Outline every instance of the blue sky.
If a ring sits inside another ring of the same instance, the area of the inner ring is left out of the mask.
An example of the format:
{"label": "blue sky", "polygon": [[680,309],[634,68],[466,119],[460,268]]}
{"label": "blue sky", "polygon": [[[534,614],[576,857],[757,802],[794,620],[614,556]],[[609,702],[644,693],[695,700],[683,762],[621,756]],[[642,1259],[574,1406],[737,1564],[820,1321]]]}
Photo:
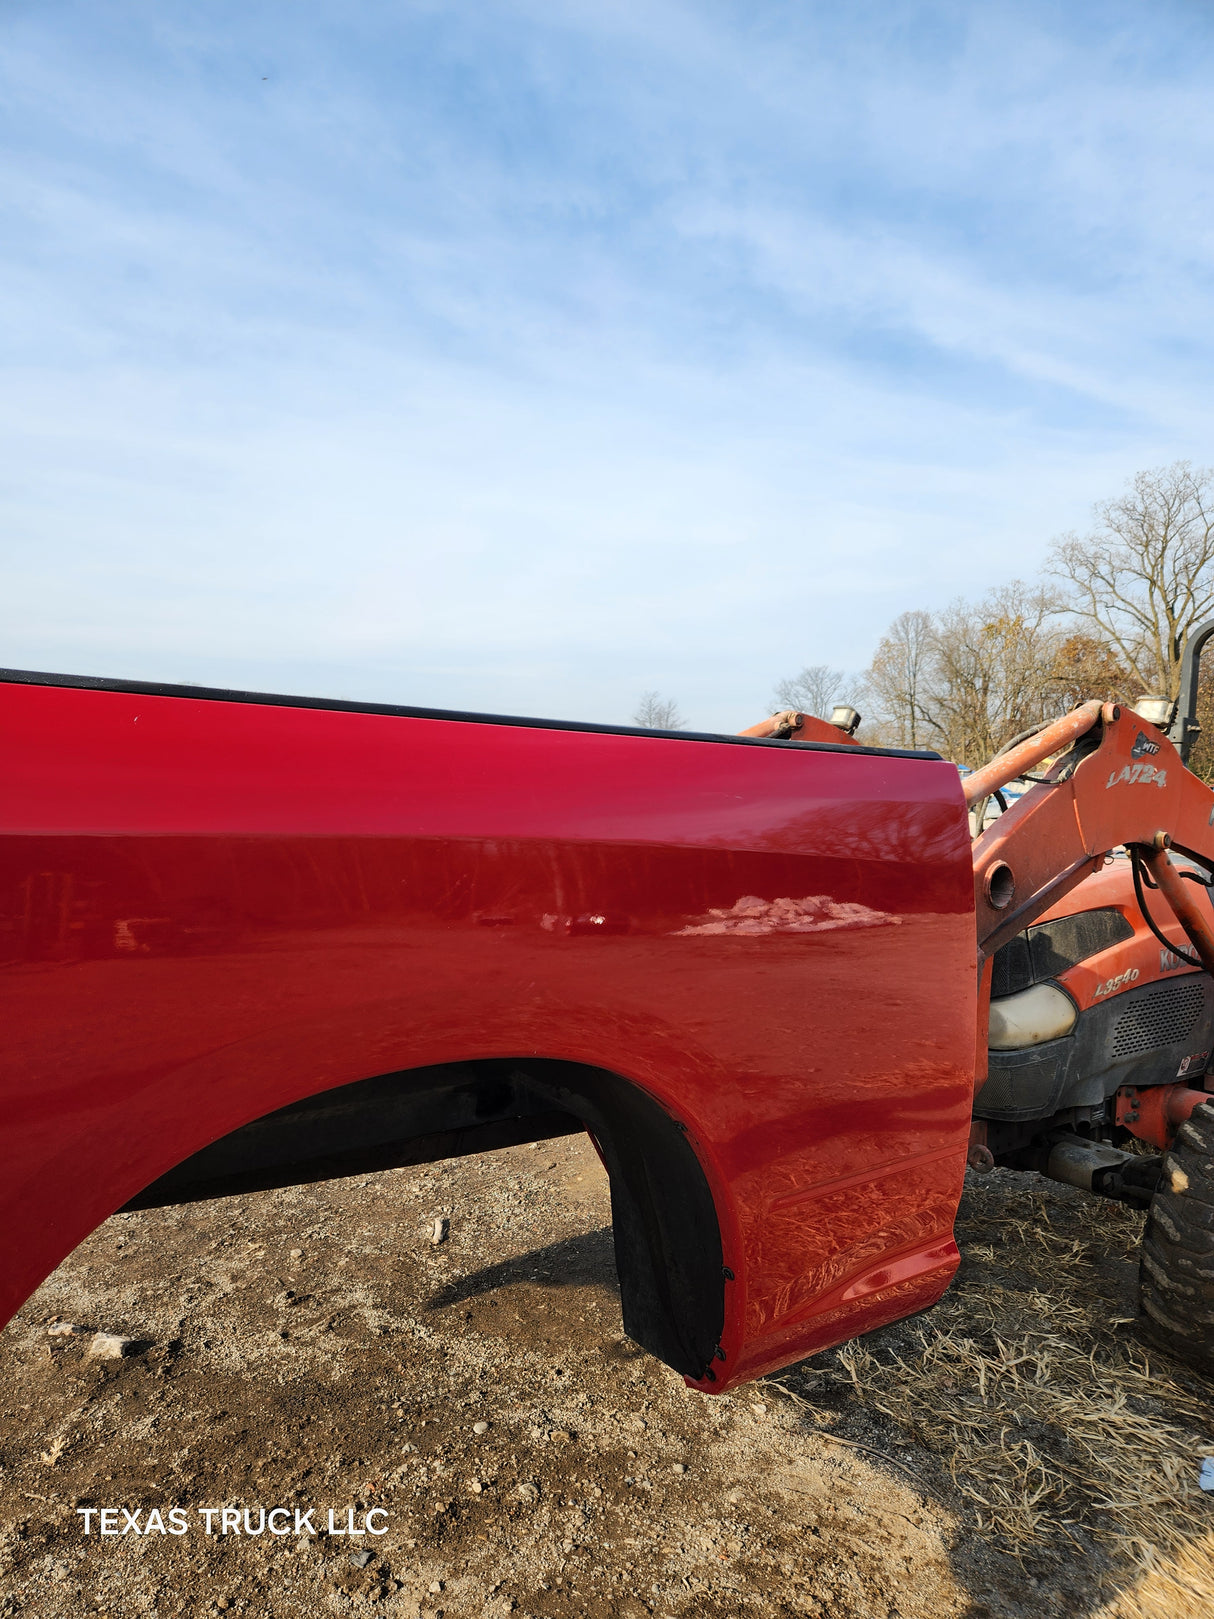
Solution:
{"label": "blue sky", "polygon": [[646,687],[675,697],[693,726],[732,730],[763,714],[775,680],[812,661],[860,667],[894,614],[1034,571],[1049,542],[1144,465],[1214,458],[1214,14],[1206,4],[610,3],[126,3],[7,0],[0,12],[0,532],[3,664],[625,722]]}

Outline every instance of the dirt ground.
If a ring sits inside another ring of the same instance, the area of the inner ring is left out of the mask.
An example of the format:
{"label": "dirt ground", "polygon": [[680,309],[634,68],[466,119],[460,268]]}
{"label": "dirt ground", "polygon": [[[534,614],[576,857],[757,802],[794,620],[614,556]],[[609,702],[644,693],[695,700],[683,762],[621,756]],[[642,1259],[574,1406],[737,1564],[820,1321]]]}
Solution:
{"label": "dirt ground", "polygon": [[[1034,1178],[999,1171],[968,1186],[958,1233],[965,1257],[959,1279],[937,1310],[725,1397],[703,1398],[621,1336],[605,1177],[585,1137],[427,1167],[112,1218],[67,1260],[6,1330],[0,1367],[0,1614],[62,1618],[175,1614],[533,1616],[537,1619],[731,1619],[738,1615],[910,1619],[1052,1614],[1110,1619],[1176,1619],[1214,1610],[1214,1499],[1196,1486],[1201,1456],[1214,1453],[1214,1399],[1202,1379],[1143,1347],[1133,1322],[1139,1216]],[[249,1510],[239,1533],[207,1533],[203,1508]],[[120,1359],[90,1355],[95,1330],[133,1339]]]}

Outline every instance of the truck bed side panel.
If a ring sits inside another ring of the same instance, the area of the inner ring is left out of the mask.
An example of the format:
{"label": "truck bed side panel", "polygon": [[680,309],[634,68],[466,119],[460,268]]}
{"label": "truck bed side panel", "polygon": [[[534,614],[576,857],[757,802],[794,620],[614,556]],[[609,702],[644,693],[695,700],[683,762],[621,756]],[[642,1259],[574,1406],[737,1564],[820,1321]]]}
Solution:
{"label": "truck bed side panel", "polygon": [[182,1159],[247,1122],[322,1089],[431,1064],[545,1058],[611,1070],[645,1091],[685,1127],[716,1199],[726,1269],[719,1389],[933,1302],[957,1265],[951,1229],[963,1171],[972,1091],[974,944],[969,840],[956,770],[941,761],[765,744],[746,745],[57,686],[0,684],[7,781],[0,824],[0,962],[5,998],[0,1175],[0,1318],[6,1318],[90,1230]]}

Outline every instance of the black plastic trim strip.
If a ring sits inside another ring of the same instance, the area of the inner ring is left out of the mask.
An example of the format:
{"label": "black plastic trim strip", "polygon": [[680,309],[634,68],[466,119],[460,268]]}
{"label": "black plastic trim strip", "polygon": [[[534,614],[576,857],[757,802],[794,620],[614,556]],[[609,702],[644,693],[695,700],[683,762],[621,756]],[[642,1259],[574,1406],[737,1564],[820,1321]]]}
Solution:
{"label": "black plastic trim strip", "polygon": [[871,755],[938,762],[942,756],[932,750],[912,750],[852,744],[738,736],[726,733],[704,733],[681,730],[668,731],[591,722],[580,722],[267,693],[19,670],[0,669],[0,683],[52,686],[156,696],[416,718],[453,722],[630,736]]}
{"label": "black plastic trim strip", "polygon": [[431,1163],[584,1132],[583,1120],[565,1112],[555,1111],[428,1133],[322,1155],[255,1167],[229,1169],[224,1173],[189,1180],[190,1159],[156,1180],[116,1212],[123,1213],[289,1187]]}

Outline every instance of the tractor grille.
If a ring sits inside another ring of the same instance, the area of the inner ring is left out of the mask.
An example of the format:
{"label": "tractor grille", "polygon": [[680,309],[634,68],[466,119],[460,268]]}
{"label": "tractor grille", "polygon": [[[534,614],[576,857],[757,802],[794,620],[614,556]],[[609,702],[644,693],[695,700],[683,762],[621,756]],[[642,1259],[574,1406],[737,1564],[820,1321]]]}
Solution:
{"label": "tractor grille", "polygon": [[992,1052],[988,1077],[975,1099],[974,1109],[976,1116],[1009,1120],[1036,1119],[1047,1117],[1056,1111],[1062,1083],[1058,1055],[1005,1065],[998,1060],[1004,1053]]}
{"label": "tractor grille", "polygon": [[1114,1059],[1138,1054],[1181,1041],[1191,1032],[1204,1008],[1205,995],[1203,981],[1166,983],[1136,996],[1115,1024],[1111,1054]]}

